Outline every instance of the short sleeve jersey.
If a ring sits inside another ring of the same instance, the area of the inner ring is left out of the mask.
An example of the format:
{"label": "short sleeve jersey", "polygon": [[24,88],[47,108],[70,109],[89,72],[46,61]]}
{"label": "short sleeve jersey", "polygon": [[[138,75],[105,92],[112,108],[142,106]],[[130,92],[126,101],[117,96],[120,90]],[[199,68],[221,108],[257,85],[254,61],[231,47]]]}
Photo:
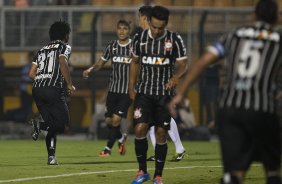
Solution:
{"label": "short sleeve jersey", "polygon": [[103,53],[103,56],[100,58],[105,62],[106,62],[110,60],[112,61],[112,70],[110,78],[109,89],[110,92],[126,94],[128,94],[129,78],[129,69],[132,58],[132,42],[130,38],[127,44],[120,44],[118,40],[113,41],[109,44],[108,44]]}
{"label": "short sleeve jersey", "polygon": [[282,46],[281,33],[272,29],[269,25],[262,22],[258,22],[254,25],[240,27],[222,37],[212,45],[208,47],[208,50],[218,56],[226,58],[226,72],[227,74],[223,92],[220,96],[221,97],[220,104],[221,108],[230,107],[248,109],[252,109],[258,111],[271,112],[275,112],[275,103],[276,81],[279,68],[280,70],[282,59]]}
{"label": "short sleeve jersey", "polygon": [[176,60],[181,60],[187,58],[186,51],[182,38],[178,33],[172,32],[166,29],[162,36],[157,39],[155,39],[152,37],[150,29],[147,29],[142,32],[138,33],[134,36],[133,47],[133,55],[139,58],[140,65],[140,69],[137,82],[136,89],[137,93],[152,95],[174,95],[176,89],[166,90],[165,85],[174,73]]}
{"label": "short sleeve jersey", "polygon": [[68,61],[71,54],[71,48],[68,44],[63,42],[59,40],[55,41],[53,41],[49,43],[38,51],[38,52],[33,63],[33,64],[37,65],[37,70],[35,79],[33,83],[33,87],[35,88],[42,87],[51,87],[64,88],[64,79],[60,70],[59,57],[59,56],[63,56],[67,58],[67,62]]}

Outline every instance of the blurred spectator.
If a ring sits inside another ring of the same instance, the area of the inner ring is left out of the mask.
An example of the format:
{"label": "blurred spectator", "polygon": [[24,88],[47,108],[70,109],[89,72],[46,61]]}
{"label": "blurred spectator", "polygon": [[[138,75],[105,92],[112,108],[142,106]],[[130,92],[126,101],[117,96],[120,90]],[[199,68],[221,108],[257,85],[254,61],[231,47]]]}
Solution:
{"label": "blurred spectator", "polygon": [[206,114],[206,122],[205,124],[210,128],[214,128],[215,124],[216,117],[217,103],[217,99],[219,88],[219,74],[220,64],[217,63],[207,68],[203,78],[204,82],[202,91],[203,99],[203,105],[205,106]]}
{"label": "blurred spectator", "polygon": [[14,3],[15,7],[21,8],[24,7],[28,7],[30,4],[29,0],[15,0]]}
{"label": "blurred spectator", "polygon": [[153,6],[154,4],[154,0],[143,0],[143,5],[142,3],[140,7],[143,6]]}
{"label": "blurred spectator", "polygon": [[47,4],[50,5],[89,5],[91,4],[90,0],[48,0]]}
{"label": "blurred spectator", "polygon": [[57,5],[71,5],[72,1],[71,3],[71,0],[57,0]]}
{"label": "blurred spectator", "polygon": [[15,109],[8,110],[5,114],[4,116],[5,120],[18,122],[22,122],[22,123],[26,122],[29,116],[31,115],[32,111],[32,97],[31,92],[32,82],[28,75],[29,70],[31,66],[31,64],[34,58],[35,53],[31,51],[31,52],[28,53],[27,60],[27,64],[23,66],[22,70],[21,71],[21,80],[19,88],[20,94],[20,107]]}
{"label": "blurred spectator", "polygon": [[108,89],[105,89],[105,91],[100,99],[97,101],[95,109],[95,112],[92,117],[92,122],[89,127],[89,135],[91,139],[98,139],[98,125],[103,121],[105,121],[105,116],[106,102],[108,91]]}
{"label": "blurred spectator", "polygon": [[4,94],[3,96],[5,86],[4,77],[4,60],[2,56],[2,52],[0,50],[0,85],[1,83],[0,88],[0,120],[3,120],[4,112],[4,100],[3,98]]}
{"label": "blurred spectator", "polygon": [[195,127],[196,125],[194,114],[190,105],[190,101],[187,98],[183,100],[183,101],[179,106],[177,112],[177,117],[175,117],[175,119],[177,123],[179,130],[180,131],[187,131],[187,130]]}
{"label": "blurred spectator", "polygon": [[46,4],[51,5],[71,5],[73,3],[72,0],[48,0],[48,3]]}

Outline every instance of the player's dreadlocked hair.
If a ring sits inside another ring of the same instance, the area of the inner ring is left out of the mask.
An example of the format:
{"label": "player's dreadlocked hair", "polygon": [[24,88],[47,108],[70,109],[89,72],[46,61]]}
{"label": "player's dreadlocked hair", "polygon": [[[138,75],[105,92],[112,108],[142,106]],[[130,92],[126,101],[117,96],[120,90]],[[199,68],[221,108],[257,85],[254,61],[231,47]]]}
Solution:
{"label": "player's dreadlocked hair", "polygon": [[263,21],[270,24],[275,24],[278,20],[278,6],[276,1],[274,0],[259,0],[257,4],[256,3],[255,12],[256,16],[258,20]]}
{"label": "player's dreadlocked hair", "polygon": [[68,34],[71,32],[70,26],[67,22],[63,21],[59,20],[61,21],[57,21],[52,24],[49,30],[49,36],[51,41],[58,40],[63,40],[66,36]]}

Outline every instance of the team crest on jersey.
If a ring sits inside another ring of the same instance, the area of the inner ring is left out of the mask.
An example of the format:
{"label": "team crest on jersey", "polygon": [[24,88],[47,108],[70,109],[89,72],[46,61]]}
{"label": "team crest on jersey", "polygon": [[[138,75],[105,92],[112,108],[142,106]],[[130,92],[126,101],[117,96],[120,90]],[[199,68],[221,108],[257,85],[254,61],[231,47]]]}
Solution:
{"label": "team crest on jersey", "polygon": [[165,43],[165,47],[164,45],[166,52],[170,52],[172,49],[172,45],[171,40],[167,40]]}
{"label": "team crest on jersey", "polygon": [[134,111],[134,119],[138,119],[141,118],[142,114],[141,112],[141,108],[136,108]]}

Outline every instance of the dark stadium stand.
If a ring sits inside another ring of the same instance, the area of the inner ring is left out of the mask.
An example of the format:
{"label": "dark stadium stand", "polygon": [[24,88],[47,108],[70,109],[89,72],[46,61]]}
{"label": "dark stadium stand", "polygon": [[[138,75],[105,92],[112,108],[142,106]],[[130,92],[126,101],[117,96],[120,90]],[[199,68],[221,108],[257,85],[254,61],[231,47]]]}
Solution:
{"label": "dark stadium stand", "polygon": [[92,4],[95,6],[108,6],[112,5],[112,0],[92,0]]}
{"label": "dark stadium stand", "polygon": [[216,7],[231,7],[233,2],[233,0],[214,0],[213,6],[214,5]]}
{"label": "dark stadium stand", "polygon": [[159,4],[165,6],[172,6],[174,1],[175,0],[154,0],[155,5],[156,4]]}
{"label": "dark stadium stand", "polygon": [[173,2],[173,6],[192,6],[193,4],[193,0],[177,0],[179,1],[175,1]]}
{"label": "dark stadium stand", "polygon": [[131,6],[132,4],[132,0],[121,0],[117,1],[115,0],[111,3],[115,6]]}
{"label": "dark stadium stand", "polygon": [[[211,7],[219,7],[246,6],[253,6],[256,1],[254,0],[154,0],[153,3],[156,4],[167,6],[184,6]],[[141,0],[92,0],[92,4],[95,6],[112,6],[110,5],[119,6],[137,6],[142,5],[143,1]]]}
{"label": "dark stadium stand", "polygon": [[233,5],[236,6],[253,6],[255,4],[254,1],[255,0],[233,0]]}
{"label": "dark stadium stand", "polygon": [[211,0],[203,0],[199,1],[195,0],[197,1],[194,0],[193,6],[200,7],[208,7],[213,6],[213,1]]}

